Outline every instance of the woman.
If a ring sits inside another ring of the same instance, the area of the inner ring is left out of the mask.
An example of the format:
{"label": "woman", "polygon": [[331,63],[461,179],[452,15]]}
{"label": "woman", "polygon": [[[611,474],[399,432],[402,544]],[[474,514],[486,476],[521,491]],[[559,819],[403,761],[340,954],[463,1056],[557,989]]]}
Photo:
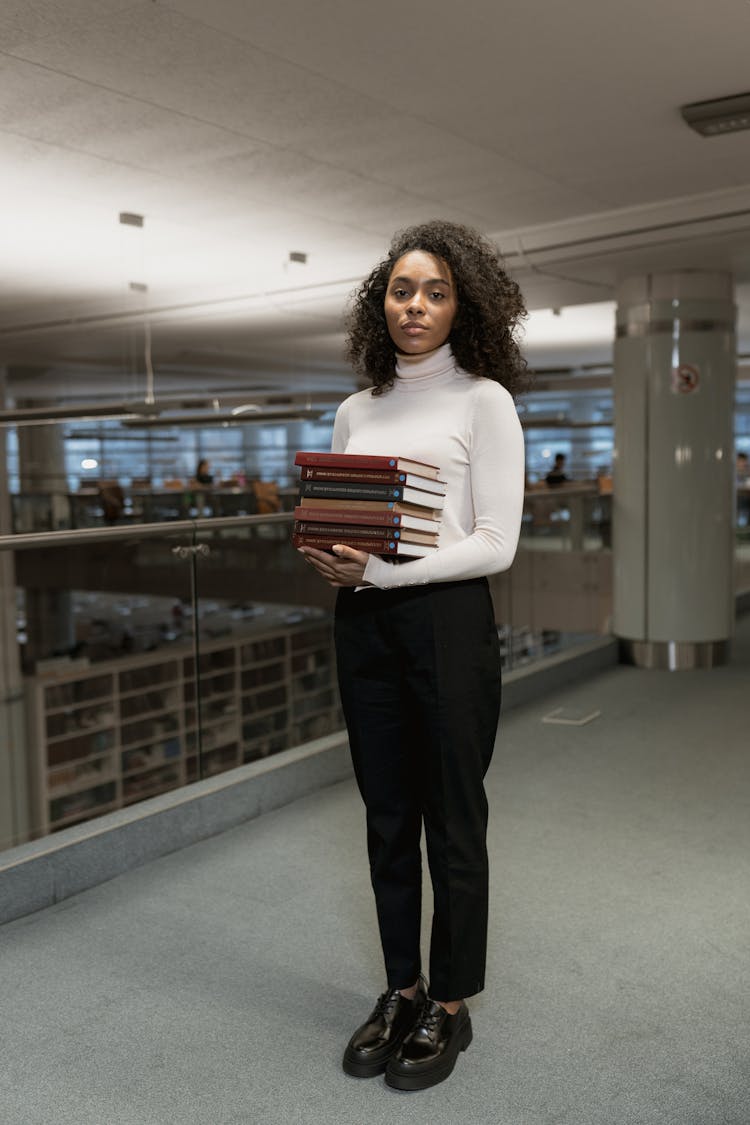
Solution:
{"label": "woman", "polygon": [[[349,326],[348,355],[357,371],[370,377],[374,388],[352,395],[338,408],[333,437],[334,452],[400,455],[439,466],[447,487],[437,552],[412,561],[387,560],[338,544],[331,553],[303,548],[306,559],[338,591],[335,627],[339,682],[356,777],[367,810],[368,850],[388,987],[347,1045],[342,1066],[349,1075],[367,1077],[384,1072],[389,1086],[419,1090],[446,1079],[473,1035],[465,999],[484,988],[488,899],[487,806],[483,781],[492,754],[500,708],[500,658],[487,575],[510,567],[517,545],[523,502],[524,472],[523,438],[512,396],[524,382],[525,365],[512,334],[526,312],[517,286],[503,270],[496,249],[474,230],[438,220],[403,231],[357,293]],[[421,826],[425,834],[434,897],[429,994],[420,970]]]}
{"label": "woman", "polygon": [[197,485],[208,486],[213,483],[213,476],[210,472],[210,465],[208,460],[201,458],[197,464],[194,479]]}

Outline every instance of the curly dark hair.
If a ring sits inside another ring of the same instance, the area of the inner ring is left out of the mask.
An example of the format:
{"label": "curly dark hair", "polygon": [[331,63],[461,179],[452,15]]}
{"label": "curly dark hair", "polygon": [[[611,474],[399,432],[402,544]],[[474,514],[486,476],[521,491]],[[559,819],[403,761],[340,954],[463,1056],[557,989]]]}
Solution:
{"label": "curly dark hair", "polygon": [[373,395],[381,394],[394,384],[396,358],[395,349],[386,324],[384,303],[391,272],[396,261],[411,250],[421,250],[442,259],[450,269],[456,290],[457,312],[448,340],[458,365],[471,374],[484,376],[500,383],[515,396],[527,387],[526,362],[513,335],[527,313],[518,285],[504,270],[498,249],[477,231],[463,225],[441,220],[434,220],[407,228],[394,236],[387,257],[379,262],[354,294],[348,318],[346,355],[356,372],[373,382]]}

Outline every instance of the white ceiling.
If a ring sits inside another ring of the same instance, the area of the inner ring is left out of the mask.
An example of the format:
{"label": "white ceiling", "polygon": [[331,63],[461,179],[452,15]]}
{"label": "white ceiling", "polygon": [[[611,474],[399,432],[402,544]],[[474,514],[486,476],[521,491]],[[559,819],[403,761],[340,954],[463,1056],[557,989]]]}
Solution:
{"label": "white ceiling", "polygon": [[[472,0],[464,4],[287,0],[146,0],[4,0],[0,15],[0,363],[10,367],[9,390],[13,395],[135,393],[143,386],[143,308],[150,309],[158,390],[180,387],[343,386],[342,313],[347,296],[400,226],[438,216],[471,223],[497,239],[533,310],[563,309],[530,317],[526,345],[531,362],[543,366],[600,362],[610,357],[614,285],[628,274],[683,267],[732,269],[738,282],[741,350],[750,350],[750,132],[705,139],[687,129],[679,106],[748,89],[749,0],[632,0],[625,6],[594,0]],[[121,210],[146,216],[142,230],[119,224]],[[308,254],[306,266],[289,262],[290,250]],[[148,285],[147,296],[129,289],[130,281]]]}

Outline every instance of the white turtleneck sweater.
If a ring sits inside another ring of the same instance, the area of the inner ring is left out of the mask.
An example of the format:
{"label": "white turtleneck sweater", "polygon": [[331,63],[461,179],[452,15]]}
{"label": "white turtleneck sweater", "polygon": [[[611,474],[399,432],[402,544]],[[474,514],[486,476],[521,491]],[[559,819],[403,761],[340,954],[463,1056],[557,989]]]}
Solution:
{"label": "white turtleneck sweater", "polygon": [[333,432],[332,452],[410,457],[439,467],[447,486],[437,550],[429,556],[397,564],[371,554],[364,575],[365,582],[381,589],[478,577],[508,569],[514,558],[519,536],[524,494],[524,450],[522,430],[510,393],[491,379],[470,375],[456,365],[449,343],[426,356],[397,356],[395,385],[378,397],[368,389],[348,397],[338,409]]}

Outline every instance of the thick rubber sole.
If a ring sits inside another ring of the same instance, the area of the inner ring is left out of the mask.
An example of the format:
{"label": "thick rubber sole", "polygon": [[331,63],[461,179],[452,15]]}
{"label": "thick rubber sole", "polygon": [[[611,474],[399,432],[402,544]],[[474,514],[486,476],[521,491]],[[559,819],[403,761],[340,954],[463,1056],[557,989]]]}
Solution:
{"label": "thick rubber sole", "polygon": [[388,1086],[395,1089],[407,1091],[415,1091],[425,1089],[438,1084],[446,1079],[452,1073],[459,1053],[466,1050],[472,1041],[473,1035],[470,1017],[457,1036],[455,1045],[451,1051],[429,1067],[425,1067],[415,1071],[411,1067],[408,1072],[400,1070],[396,1060],[386,1068],[385,1081]]}
{"label": "thick rubber sole", "polygon": [[380,1061],[362,1061],[349,1055],[348,1051],[344,1054],[342,1065],[344,1072],[350,1076],[363,1079],[375,1077],[385,1072],[392,1056],[398,1048],[398,1042],[389,1054]]}

